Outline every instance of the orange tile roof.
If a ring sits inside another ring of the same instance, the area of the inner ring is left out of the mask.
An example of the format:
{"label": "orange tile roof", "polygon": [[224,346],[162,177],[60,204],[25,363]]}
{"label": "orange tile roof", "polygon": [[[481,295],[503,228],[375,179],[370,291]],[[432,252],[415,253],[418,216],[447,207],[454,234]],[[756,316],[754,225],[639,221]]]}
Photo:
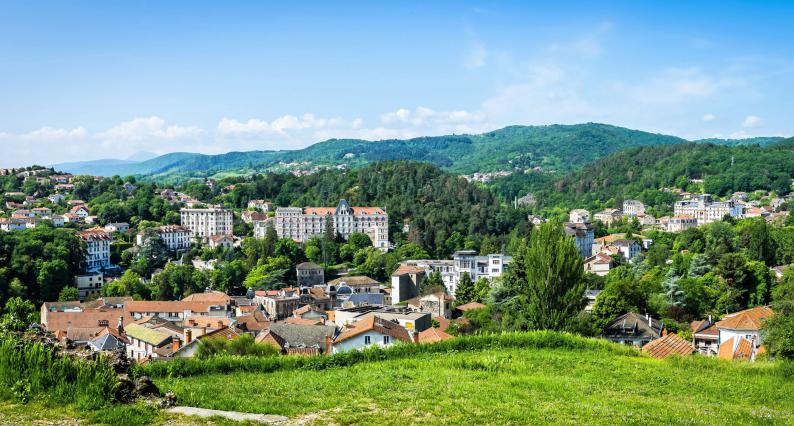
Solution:
{"label": "orange tile roof", "polygon": [[722,359],[733,359],[733,355],[734,349],[733,350],[734,343],[734,339],[733,337],[720,344],[718,352],[718,357]]}
{"label": "orange tile roof", "polygon": [[418,343],[430,343],[447,340],[453,338],[453,336],[446,333],[438,328],[432,328],[432,327],[423,331],[418,334]]}
{"label": "orange tile roof", "polygon": [[672,333],[654,340],[642,347],[642,351],[654,358],[662,359],[672,355],[691,355],[694,351],[694,347],[690,342],[685,340],[674,333]]}
{"label": "orange tile roof", "polygon": [[188,316],[183,322],[184,327],[213,328],[217,329],[221,328],[225,328],[229,326],[231,322],[231,318],[221,317],[195,316]]}
{"label": "orange tile roof", "polygon": [[134,312],[182,312],[186,310],[189,310],[193,312],[208,312],[211,306],[217,306],[217,304],[208,302],[196,302],[174,301],[131,301],[126,304],[124,309],[125,313],[130,314]]}
{"label": "orange tile roof", "polygon": [[379,207],[352,207],[353,213],[356,215],[366,215],[381,214],[385,214],[385,212]]}
{"label": "orange tile roof", "polygon": [[471,310],[480,309],[486,308],[486,305],[483,304],[478,302],[468,302],[470,303],[463,304],[456,307],[456,309],[461,311],[464,312]]}
{"label": "orange tile roof", "polygon": [[303,214],[310,215],[333,215],[337,209],[334,207],[307,207],[303,209]]}
{"label": "orange tile roof", "polygon": [[423,272],[427,271],[423,268],[410,265],[400,265],[392,274],[392,276],[397,276],[409,274],[414,274]]}
{"label": "orange tile roof", "polygon": [[753,350],[751,342],[747,339],[741,338],[739,342],[733,355],[733,359],[744,359],[748,360],[751,358]]}
{"label": "orange tile roof", "polygon": [[210,302],[220,304],[229,304],[231,301],[231,297],[225,293],[220,291],[210,291],[208,292],[194,293],[183,298],[182,301],[187,302]]}
{"label": "orange tile roof", "polygon": [[328,282],[328,284],[337,285],[344,283],[350,286],[367,286],[378,285],[379,282],[367,276],[346,276],[335,279]]}
{"label": "orange tile roof", "polygon": [[321,319],[305,319],[298,317],[289,317],[284,321],[289,324],[310,325],[324,325],[324,321]]}
{"label": "orange tile roof", "polygon": [[772,316],[774,313],[771,309],[765,306],[757,307],[737,312],[728,315],[716,323],[717,328],[724,329],[739,330],[756,331],[761,329],[764,320]]}

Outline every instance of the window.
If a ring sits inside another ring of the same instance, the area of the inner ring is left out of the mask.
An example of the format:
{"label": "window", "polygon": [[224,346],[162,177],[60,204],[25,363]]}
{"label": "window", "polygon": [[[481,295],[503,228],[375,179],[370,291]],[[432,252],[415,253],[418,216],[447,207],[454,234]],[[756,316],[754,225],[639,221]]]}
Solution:
{"label": "window", "polygon": [[365,336],[364,337],[364,341],[365,345],[369,345],[371,342],[371,337],[367,335]]}
{"label": "window", "polygon": [[384,345],[388,345],[390,342],[390,336],[384,335],[383,338],[383,343]]}

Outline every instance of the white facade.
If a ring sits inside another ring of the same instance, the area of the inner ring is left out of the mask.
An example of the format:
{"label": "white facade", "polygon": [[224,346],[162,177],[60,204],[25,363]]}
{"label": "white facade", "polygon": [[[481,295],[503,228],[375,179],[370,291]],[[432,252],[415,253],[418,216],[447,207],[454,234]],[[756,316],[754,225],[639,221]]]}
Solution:
{"label": "white facade", "polygon": [[219,207],[211,207],[202,209],[192,208],[184,208],[180,210],[181,218],[181,225],[191,231],[193,237],[197,236],[206,239],[215,235],[232,235],[233,229],[233,211]]}
{"label": "white facade", "polygon": [[586,223],[590,221],[590,214],[587,210],[581,209],[575,209],[570,211],[569,216],[569,221],[573,223]]}
{"label": "white facade", "polygon": [[624,200],[622,207],[623,214],[627,216],[637,216],[645,213],[645,205],[641,202],[637,200]]}
{"label": "white facade", "polygon": [[484,278],[490,281],[504,273],[513,257],[502,254],[490,254],[482,257],[472,250],[463,250],[455,253],[452,260],[409,260],[401,262],[402,265],[413,266],[427,270],[427,276],[431,272],[438,272],[449,294],[454,296],[460,281],[464,273],[468,273],[473,282],[480,278]]}
{"label": "white facade", "polygon": [[[174,251],[185,250],[190,248],[192,240],[192,235],[191,230],[183,226],[171,225],[157,227],[154,230],[169,250]],[[144,232],[139,232],[136,238],[137,245],[143,245]]]}
{"label": "white facade", "polygon": [[78,290],[78,299],[82,301],[91,296],[97,296],[99,295],[104,284],[104,277],[102,273],[94,273],[92,274],[79,275],[75,276],[75,283]]}
{"label": "white facade", "polygon": [[335,342],[332,346],[332,353],[338,353],[353,350],[360,350],[370,346],[388,347],[396,343],[398,340],[392,337],[373,330],[372,330],[362,334],[358,335],[340,342]]}
{"label": "white facade", "polygon": [[97,228],[93,228],[79,233],[79,236],[86,242],[86,253],[84,263],[85,269],[90,272],[94,272],[111,265],[110,260],[110,254],[111,236],[104,230]]}
{"label": "white facade", "polygon": [[298,242],[304,242],[315,236],[322,236],[329,220],[334,231],[346,239],[353,233],[363,233],[369,236],[374,246],[384,251],[388,250],[388,216],[382,208],[376,207],[351,207],[346,200],[341,200],[336,208],[328,207],[310,207],[302,208],[296,207],[276,208],[275,228],[279,238],[290,238]]}
{"label": "white facade", "polygon": [[690,216],[696,219],[698,225],[702,225],[712,223],[720,220],[727,215],[734,217],[741,217],[743,213],[743,207],[732,200],[721,202],[715,202],[709,194],[704,194],[695,199],[678,201],[674,204],[674,214],[677,216],[685,215]]}
{"label": "white facade", "polygon": [[564,224],[566,234],[575,238],[575,244],[580,254],[583,258],[587,258],[591,256],[594,242],[594,231],[592,227],[589,223],[573,223],[569,222]]}

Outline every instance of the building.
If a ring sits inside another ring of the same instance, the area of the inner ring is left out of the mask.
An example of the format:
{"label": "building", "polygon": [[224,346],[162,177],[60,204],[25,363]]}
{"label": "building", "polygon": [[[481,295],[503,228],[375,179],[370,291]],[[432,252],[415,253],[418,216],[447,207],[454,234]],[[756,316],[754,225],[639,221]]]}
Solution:
{"label": "building", "polygon": [[583,209],[574,209],[569,212],[569,221],[573,223],[588,223],[590,220],[590,214],[587,210]]}
{"label": "building", "polygon": [[606,209],[602,211],[597,213],[592,218],[601,222],[606,226],[610,226],[614,222],[621,219],[623,215],[622,211],[618,209]]}
{"label": "building", "polygon": [[75,215],[79,218],[83,220],[89,216],[89,212],[86,206],[84,205],[76,205],[70,209],[70,213],[71,213]]}
{"label": "building", "polygon": [[83,266],[86,271],[91,272],[95,272],[111,266],[110,259],[110,247],[112,240],[111,235],[101,228],[93,228],[82,231],[78,234],[82,240],[86,243],[86,252]]}
{"label": "building", "polygon": [[249,200],[247,207],[248,209],[257,210],[261,212],[266,213],[270,212],[274,210],[274,203],[263,200]]}
{"label": "building", "polygon": [[106,225],[105,224],[104,230],[110,233],[117,232],[122,233],[126,233],[129,229],[130,228],[128,223],[124,222],[120,222],[118,223],[110,223]]}
{"label": "building", "polygon": [[44,302],[40,309],[40,321],[46,330],[60,337],[59,340],[68,339],[74,341],[82,341],[87,342],[98,335],[102,329],[117,324],[122,326],[125,320],[124,313],[124,306],[133,299],[129,297],[111,297],[107,298],[101,298],[88,302],[73,301],[61,302]]}
{"label": "building", "polygon": [[659,222],[661,229],[667,232],[681,232],[691,228],[697,227],[698,223],[697,219],[695,217],[688,215],[683,214],[670,217],[660,218]]}
{"label": "building", "polygon": [[410,299],[407,304],[409,310],[419,312],[429,313],[433,317],[440,317],[448,319],[452,319],[452,303],[454,299],[453,297],[443,292],[439,292],[423,296]]}
{"label": "building", "polygon": [[691,355],[694,351],[693,344],[674,333],[665,335],[658,339],[654,340],[642,347],[642,352],[647,353],[651,358],[663,359],[673,355],[684,356]]}
{"label": "building", "polygon": [[727,215],[734,217],[741,217],[743,214],[743,207],[732,200],[721,202],[713,201],[711,195],[707,194],[703,194],[694,199],[677,201],[674,205],[674,213],[676,216],[683,215],[689,216],[696,219],[698,225],[702,225],[715,222],[720,220]]}
{"label": "building", "polygon": [[719,346],[718,357],[725,359],[736,359],[755,360],[756,355],[762,352],[762,346],[764,335],[762,328],[764,321],[772,316],[774,312],[766,306],[757,307],[729,314],[715,324],[719,332],[718,342]]}
{"label": "building", "polygon": [[179,324],[186,318],[196,316],[227,317],[232,312],[230,306],[215,302],[167,301],[129,301],[124,308],[124,316],[132,321],[136,321],[146,317],[156,318]]}
{"label": "building", "polygon": [[269,329],[263,332],[257,337],[256,342],[261,343],[270,344],[278,348],[282,354],[289,355],[306,355],[310,356],[330,353],[333,339],[338,335],[337,327],[333,326],[280,323],[270,325]]}
{"label": "building", "polygon": [[260,239],[264,239],[267,234],[268,229],[274,229],[275,223],[275,218],[271,217],[264,220],[255,220],[252,222],[253,226],[253,234],[254,238]]}
{"label": "building", "polygon": [[176,225],[166,225],[139,232],[136,237],[136,241],[138,245],[142,245],[147,232],[154,232],[154,234],[160,238],[168,249],[175,252],[189,249],[192,242],[192,233],[187,227]]}
{"label": "building", "polygon": [[402,264],[395,271],[391,276],[391,287],[392,303],[399,303],[418,296],[422,281],[426,278],[426,269],[421,267]]}
{"label": "building", "polygon": [[363,275],[361,276],[345,276],[329,281],[327,284],[338,287],[346,286],[352,289],[353,293],[380,293],[380,283],[372,278]]}
{"label": "building", "polygon": [[293,313],[298,307],[300,300],[300,295],[297,289],[282,289],[272,293],[264,291],[256,291],[254,299],[263,310],[270,320],[283,320],[293,315]]}
{"label": "building", "polygon": [[715,356],[719,353],[719,331],[712,320],[711,315],[707,320],[695,321],[690,324],[691,329],[693,333],[693,344],[696,351],[702,355]]}
{"label": "building", "polygon": [[610,254],[618,254],[623,262],[631,261],[635,256],[641,252],[642,245],[635,240],[621,239],[616,239],[606,245],[601,251]]}
{"label": "building", "polygon": [[614,261],[612,257],[604,253],[598,253],[590,257],[589,257],[584,260],[584,268],[585,272],[592,273],[601,276],[606,276],[610,270],[614,267]]}
{"label": "building", "polygon": [[620,316],[609,323],[605,328],[603,337],[614,342],[641,347],[654,340],[662,336],[662,325],[658,320],[654,319],[648,315],[641,315],[637,313],[631,312]]}
{"label": "building", "polygon": [[[180,342],[174,339],[172,335],[156,328],[150,328],[140,324],[132,323],[125,327],[125,333],[129,342],[126,346],[126,353],[128,358],[139,362],[149,358],[154,358],[158,357],[158,349],[169,347],[174,351],[180,347]],[[176,344],[176,348],[172,347]]]}
{"label": "building", "polygon": [[185,227],[191,231],[193,237],[199,237],[205,241],[215,235],[226,235],[231,236],[233,231],[233,211],[219,207],[210,207],[208,208],[183,208],[180,210],[181,218],[181,225]]}
{"label": "building", "polygon": [[104,275],[100,272],[95,273],[76,275],[74,279],[78,292],[78,299],[82,301],[92,296],[96,296],[100,294],[104,284]]}
{"label": "building", "polygon": [[275,222],[275,228],[279,238],[290,238],[298,242],[304,242],[315,236],[322,236],[327,226],[331,226],[334,232],[346,239],[353,233],[363,233],[369,236],[374,246],[384,251],[388,250],[388,217],[385,211],[379,207],[352,207],[343,198],[336,207],[281,207],[276,209]]}
{"label": "building", "polygon": [[321,285],[325,283],[324,273],[324,269],[323,267],[312,262],[304,262],[297,265],[296,268],[297,283],[299,287],[309,287],[317,285]]}
{"label": "building", "polygon": [[635,217],[645,213],[645,205],[641,202],[637,200],[624,200],[622,207],[622,211],[624,215],[629,216]]}
{"label": "building", "polygon": [[[483,257],[473,250],[462,250],[454,253],[452,260],[432,260],[424,259],[403,261],[400,265],[416,268],[423,269],[428,276],[433,271],[439,274],[449,294],[454,296],[463,274],[468,274],[472,281],[482,278],[490,281],[502,275],[508,268],[512,258],[503,254],[490,254]],[[418,293],[409,290],[409,293],[400,294],[399,299],[393,299],[395,303],[415,297]],[[396,282],[393,277],[392,282]]]}
{"label": "building", "polygon": [[587,258],[591,256],[594,242],[594,231],[591,224],[587,223],[566,222],[564,225],[565,233],[570,236],[575,238],[575,244],[580,254],[583,258]]}
{"label": "building", "polygon": [[398,342],[411,343],[413,340],[408,330],[396,323],[378,316],[371,316],[356,322],[352,327],[344,328],[340,334],[333,340],[332,353],[338,353],[353,350],[360,350],[374,345],[382,347],[388,347]]}
{"label": "building", "polygon": [[225,235],[222,234],[218,235],[214,235],[208,238],[208,246],[211,248],[230,249],[234,247],[234,239],[229,235]]}

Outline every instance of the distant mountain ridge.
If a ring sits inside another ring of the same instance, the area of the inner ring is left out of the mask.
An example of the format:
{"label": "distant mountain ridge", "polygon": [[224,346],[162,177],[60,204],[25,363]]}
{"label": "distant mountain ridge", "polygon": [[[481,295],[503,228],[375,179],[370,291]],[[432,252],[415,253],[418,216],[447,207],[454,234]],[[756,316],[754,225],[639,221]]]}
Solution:
{"label": "distant mountain ridge", "polygon": [[[172,180],[274,171],[303,170],[319,167],[359,167],[376,161],[409,159],[431,163],[450,171],[463,174],[504,170],[523,170],[537,168],[545,170],[565,171],[574,170],[612,153],[629,147],[688,143],[684,138],[635,130],[605,124],[588,123],[572,125],[511,126],[477,135],[450,135],[398,140],[369,141],[357,139],[330,139],[299,150],[233,152],[216,155],[189,153],[171,153],[144,161],[104,160],[58,164],[54,168],[75,174],[112,175],[139,175],[160,180]],[[732,140],[712,141],[726,145],[740,144]],[[770,138],[760,138],[764,144],[772,143]]]}

